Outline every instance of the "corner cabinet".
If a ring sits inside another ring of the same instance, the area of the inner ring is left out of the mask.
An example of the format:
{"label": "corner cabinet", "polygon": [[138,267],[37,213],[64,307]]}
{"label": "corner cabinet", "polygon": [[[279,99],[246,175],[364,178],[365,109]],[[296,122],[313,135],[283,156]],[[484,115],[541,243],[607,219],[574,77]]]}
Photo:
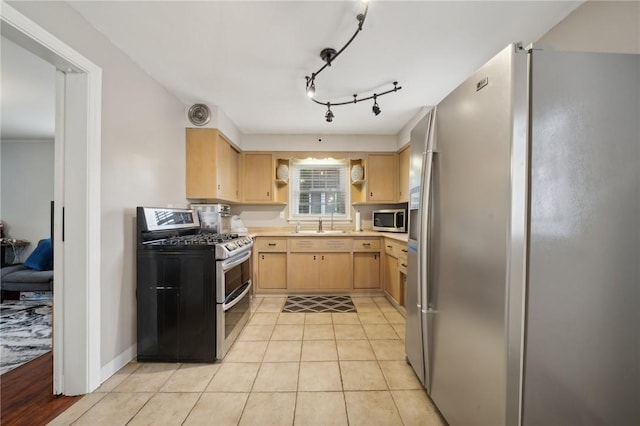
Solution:
{"label": "corner cabinet", "polygon": [[385,202],[393,203],[397,201],[397,179],[398,175],[397,158],[397,154],[393,153],[385,153],[383,154],[368,154],[367,159],[368,166],[366,174],[367,185],[366,198],[368,203],[381,203]]}
{"label": "corner cabinet", "polygon": [[384,266],[385,271],[383,287],[386,294],[399,306],[404,306],[404,296],[405,290],[404,285],[406,281],[403,276],[406,275],[407,261],[407,248],[406,243],[402,243],[385,237],[384,244],[385,257]]}
{"label": "corner cabinet", "polygon": [[217,200],[231,202],[240,202],[239,177],[239,165],[240,153],[229,141],[225,136],[216,129],[202,128],[186,128],[186,198],[194,200]]}
{"label": "corner cabinet", "polygon": [[[354,204],[370,204],[393,203],[398,202],[398,153],[376,153],[367,155],[366,159],[355,159],[350,160],[351,180],[351,199]],[[364,178],[355,178],[354,167],[359,167],[364,169]]]}

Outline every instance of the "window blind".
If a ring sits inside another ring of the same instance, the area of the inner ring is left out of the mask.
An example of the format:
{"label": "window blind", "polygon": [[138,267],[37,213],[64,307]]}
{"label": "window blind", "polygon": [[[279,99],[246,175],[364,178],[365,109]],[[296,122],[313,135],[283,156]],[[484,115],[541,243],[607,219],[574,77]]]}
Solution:
{"label": "window blind", "polygon": [[349,199],[348,194],[347,164],[334,162],[325,164],[293,164],[292,171],[290,202],[293,217],[303,218],[307,216],[322,216],[347,217]]}

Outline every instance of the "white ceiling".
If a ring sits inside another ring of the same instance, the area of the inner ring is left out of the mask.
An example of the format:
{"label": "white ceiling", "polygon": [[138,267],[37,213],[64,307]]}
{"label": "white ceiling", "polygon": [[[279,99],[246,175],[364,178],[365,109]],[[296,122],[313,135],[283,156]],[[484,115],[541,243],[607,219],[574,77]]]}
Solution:
{"label": "white ceiling", "polygon": [[[336,117],[332,124],[324,121],[325,108],[310,101],[305,94],[305,77],[323,65],[318,53],[325,47],[341,48],[356,29],[356,16],[364,7],[360,1],[263,1],[168,1],[160,2],[106,1],[68,2],[74,8],[144,70],[187,105],[202,103],[221,108],[243,133],[300,134],[396,134],[423,106],[434,105],[478,67],[511,42],[521,41],[527,44],[536,40],[578,6],[582,2],[554,1],[409,1],[372,0],[363,31],[331,67],[322,72],[316,81],[318,100],[348,101],[355,92],[362,97],[388,89],[395,79],[404,89],[378,99],[382,113],[377,117],[371,113],[371,101],[332,108]],[[3,60],[3,88],[5,66]]]}

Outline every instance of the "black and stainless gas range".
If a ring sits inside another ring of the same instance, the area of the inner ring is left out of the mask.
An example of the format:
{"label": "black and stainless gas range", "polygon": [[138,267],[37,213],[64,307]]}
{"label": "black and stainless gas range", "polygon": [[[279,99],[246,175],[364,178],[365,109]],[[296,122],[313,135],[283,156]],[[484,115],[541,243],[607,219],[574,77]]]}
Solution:
{"label": "black and stainless gas range", "polygon": [[251,237],[234,234],[215,234],[200,227],[198,215],[188,209],[137,207],[137,214],[137,343],[138,361],[186,362],[213,362],[217,359],[222,359],[247,322],[250,315],[251,287],[251,257],[253,242]]}

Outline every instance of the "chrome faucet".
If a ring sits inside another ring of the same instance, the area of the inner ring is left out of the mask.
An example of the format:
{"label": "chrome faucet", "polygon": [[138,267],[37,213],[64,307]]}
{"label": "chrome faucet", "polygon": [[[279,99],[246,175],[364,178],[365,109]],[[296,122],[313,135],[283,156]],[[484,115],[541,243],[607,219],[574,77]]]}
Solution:
{"label": "chrome faucet", "polygon": [[322,219],[321,217],[317,220],[319,221],[318,224],[318,232],[322,232],[323,231],[322,224]]}

